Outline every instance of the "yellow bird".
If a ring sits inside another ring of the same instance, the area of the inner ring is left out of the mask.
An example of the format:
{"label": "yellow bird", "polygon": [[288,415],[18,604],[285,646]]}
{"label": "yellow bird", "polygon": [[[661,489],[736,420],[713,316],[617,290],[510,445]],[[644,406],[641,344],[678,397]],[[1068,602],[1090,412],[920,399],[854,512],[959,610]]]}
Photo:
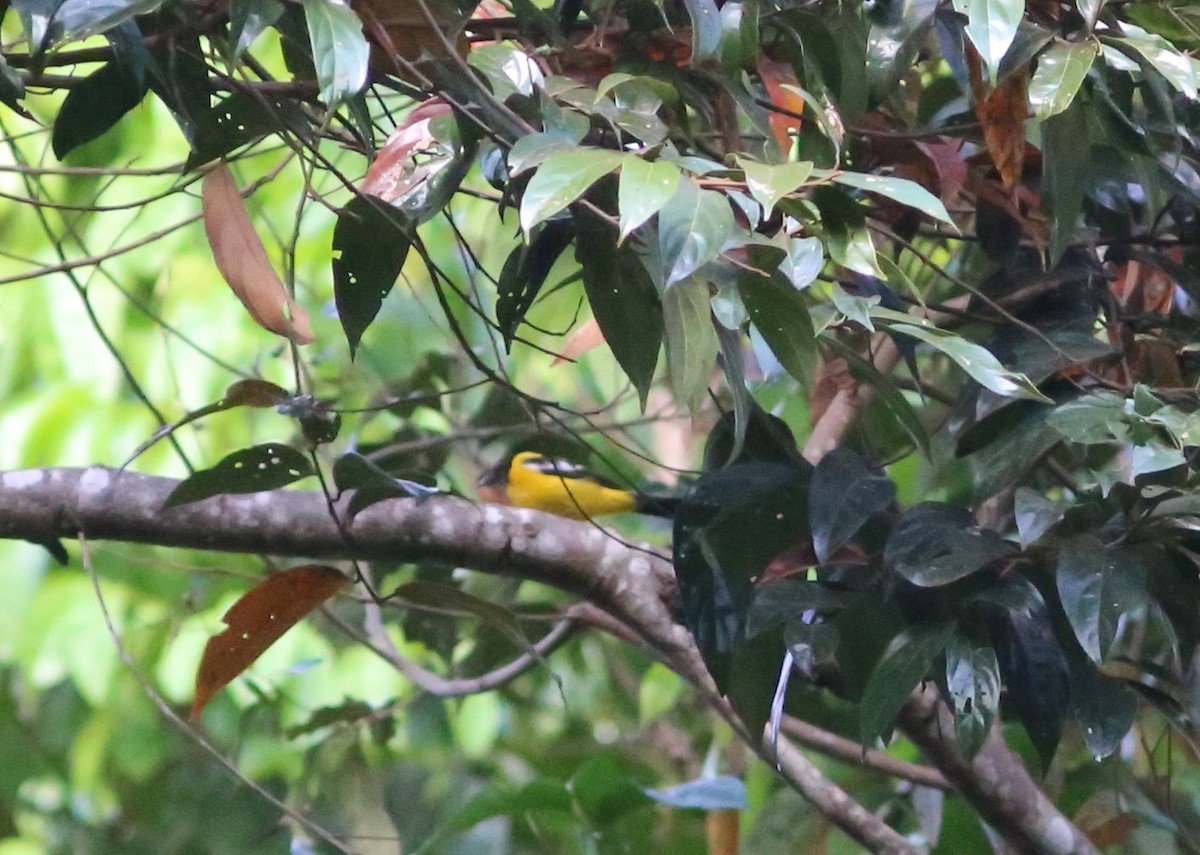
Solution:
{"label": "yellow bird", "polygon": [[490,468],[477,480],[485,498],[503,501],[512,505],[537,509],[573,519],[582,520],[604,515],[633,511],[660,516],[671,516],[678,501],[678,497],[640,495],[601,478],[578,464],[561,458],[550,457],[531,451],[522,451]]}

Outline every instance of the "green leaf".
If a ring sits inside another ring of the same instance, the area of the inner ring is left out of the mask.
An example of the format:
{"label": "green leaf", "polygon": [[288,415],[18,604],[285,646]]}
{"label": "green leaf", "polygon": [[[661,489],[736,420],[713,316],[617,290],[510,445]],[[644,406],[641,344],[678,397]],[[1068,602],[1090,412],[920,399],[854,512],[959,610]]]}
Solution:
{"label": "green leaf", "polygon": [[611,824],[627,813],[647,806],[653,803],[649,796],[632,782],[627,774],[611,754],[601,753],[585,761],[572,777],[568,785],[581,811],[594,826],[602,828]]}
{"label": "green leaf", "polygon": [[663,338],[663,312],[654,283],[639,258],[629,247],[616,245],[616,234],[609,224],[594,214],[579,209],[575,215],[578,228],[576,239],[576,257],[581,266],[583,282],[593,314],[615,358],[637,390],[644,410]]}
{"label": "green leaf", "polygon": [[683,0],[692,22],[692,53],[690,62],[694,66],[702,65],[705,61],[717,58],[720,45],[722,29],[721,15],[715,0]]}
{"label": "green leaf", "polygon": [[1134,549],[1106,546],[1092,535],[1079,535],[1064,544],[1059,554],[1055,578],[1062,608],[1083,651],[1095,662],[1103,662],[1117,634],[1119,621],[1123,614],[1142,607],[1146,601],[1146,567],[1140,555]]}
{"label": "green leaf", "polygon": [[1126,399],[1111,392],[1101,392],[1083,396],[1058,406],[1047,416],[1047,423],[1065,439],[1071,442],[1083,444],[1100,444],[1113,442],[1117,435],[1123,435],[1126,431]]}
{"label": "green leaf", "polygon": [[1009,598],[1025,602],[1007,606],[996,619],[987,622],[1006,692],[1006,698],[1028,734],[1044,765],[1049,763],[1060,739],[1068,702],[1067,661],[1051,626],[1046,607],[1032,584],[1022,578],[1020,584],[1006,584]]}
{"label": "green leaf", "polygon": [[810,387],[819,359],[819,354],[808,308],[803,296],[778,274],[766,278],[747,271],[739,277],[738,286],[743,303],[752,322],[784,369],[806,388]]}
{"label": "green leaf", "polygon": [[946,677],[947,699],[954,716],[955,730],[959,748],[965,758],[970,759],[983,746],[999,708],[1001,684],[998,661],[991,647],[974,647],[957,633],[946,648]]}
{"label": "green leaf", "polygon": [[370,49],[362,31],[362,23],[345,0],[302,0],[307,24],[321,99],[332,112],[344,101],[361,90],[366,83],[369,61]]}
{"label": "green leaf", "polygon": [[292,447],[278,443],[268,443],[240,450],[226,456],[212,468],[195,472],[176,486],[164,502],[164,509],[198,501],[222,494],[242,494],[278,489],[313,473],[311,462],[306,454]]}
{"label": "green leaf", "polygon": [[1042,184],[1043,198],[1050,213],[1050,264],[1056,263],[1076,235],[1076,224],[1082,209],[1083,200],[1094,176],[1091,164],[1089,143],[1090,135],[1085,87],[1064,111],[1052,116],[1042,124],[1043,157]]}
{"label": "green leaf", "polygon": [[824,248],[820,240],[814,236],[803,238],[790,238],[787,243],[787,254],[779,265],[779,270],[797,290],[804,289],[814,281],[824,265]]}
{"label": "green leaf", "polygon": [[966,29],[967,36],[978,51],[993,84],[999,80],[1000,63],[1015,38],[1025,10],[1025,0],[954,0],[954,9],[968,17]]}
{"label": "green leaf", "polygon": [[708,283],[695,277],[679,281],[667,288],[662,298],[662,309],[668,365],[672,390],[676,399],[694,413],[704,402],[719,348],[719,344],[712,322]]}
{"label": "green leaf", "polygon": [[714,810],[747,810],[749,806],[746,788],[742,780],[730,774],[716,777],[699,779],[663,790],[644,789],[644,793],[656,801],[676,808]]}
{"label": "green leaf", "polygon": [[809,497],[809,520],[814,550],[819,562],[826,563],[834,552],[849,541],[871,517],[887,509],[893,503],[897,487],[884,473],[869,466],[859,455],[847,449],[837,448],[827,454],[817,465],[812,478]]}
{"label": "green leaf", "polygon": [[201,165],[220,158],[239,147],[256,141],[270,134],[285,131],[297,134],[301,139],[311,138],[311,130],[302,108],[298,102],[288,99],[277,98],[263,93],[236,92],[197,117],[193,148],[185,168],[190,171]]}
{"label": "green leaf", "polygon": [[467,55],[470,65],[483,73],[491,85],[493,94],[498,100],[503,101],[513,94],[532,96],[537,88],[544,86],[545,80],[540,68],[529,55],[507,44],[493,43],[478,46]]}
{"label": "green leaf", "polygon": [[283,4],[278,0],[230,0],[230,41],[233,46],[233,54],[235,58],[241,57],[249,47],[264,31],[275,23],[283,13]]}
{"label": "green leaf", "polygon": [[536,298],[555,263],[574,238],[574,222],[567,218],[550,220],[534,232],[530,241],[514,248],[505,263],[497,283],[497,296],[495,308],[497,324],[505,345],[506,352],[510,351],[516,332]]}
{"label": "green leaf", "polygon": [[843,185],[878,194],[919,211],[934,219],[956,226],[941,200],[917,183],[903,178],[884,176],[853,172],[832,172],[832,180]]}
{"label": "green leaf", "polygon": [[10,67],[6,60],[0,57],[0,102],[24,116],[29,116],[20,103],[25,98],[25,88],[22,80],[15,70]]}
{"label": "green leaf", "polygon": [[544,160],[530,180],[521,199],[519,219],[523,230],[528,234],[537,224],[558,213],[574,202],[598,180],[621,165],[622,153],[605,149],[591,148],[578,148],[552,154]]}
{"label": "green leaf", "polygon": [[933,587],[949,584],[977,572],[997,560],[1013,554],[1014,549],[1012,545],[1000,539],[997,533],[973,526],[970,516],[965,510],[940,503],[918,504],[905,512],[896,523],[888,537],[884,552],[885,564],[914,584],[923,587]]}
{"label": "green leaf", "polygon": [[162,0],[65,0],[61,3],[18,0],[12,4],[20,14],[29,41],[31,53],[39,54],[53,45],[80,40],[109,31],[138,16],[151,13],[162,5]]}
{"label": "green leaf", "polygon": [[332,246],[332,266],[335,300],[339,318],[346,336],[353,359],[363,333],[375,318],[401,271],[411,244],[411,226],[402,213],[382,200],[371,196],[356,196],[340,213],[334,230]]}
{"label": "green leaf", "polygon": [[800,619],[805,612],[810,610],[828,614],[840,611],[850,600],[849,593],[820,583],[791,578],[784,578],[755,587],[751,605],[747,613],[746,634],[750,638]]}
{"label": "green leaf", "polygon": [[1050,402],[1024,374],[1007,370],[988,350],[957,335],[931,326],[921,326],[905,323],[889,323],[888,328],[891,332],[911,336],[930,345],[950,358],[971,377],[983,386],[1001,396]]}
{"label": "green leaf", "polygon": [[361,511],[373,504],[393,498],[416,498],[419,503],[440,492],[437,488],[412,479],[398,478],[369,460],[354,452],[348,452],[334,462],[333,477],[339,495],[351,490],[355,491],[347,509],[348,516],[352,519]]}
{"label": "green leaf", "polygon": [[764,207],[763,218],[769,218],[775,205],[784,197],[798,190],[813,172],[813,163],[805,161],[781,164],[761,164],[738,155],[735,160],[744,173],[747,187],[752,197]]}
{"label": "green leaf", "polygon": [[676,194],[659,210],[658,223],[660,256],[663,272],[663,287],[667,288],[692,274],[704,265],[716,258],[733,233],[735,222],[727,197],[715,191],[701,190],[690,180],[681,177]]}
{"label": "green leaf", "polygon": [[681,175],[678,166],[666,161],[649,161],[634,153],[628,153],[623,158],[620,172],[618,196],[619,218],[619,242],[623,242],[628,235],[661,209],[678,190]]}
{"label": "green leaf", "polygon": [[1029,84],[1028,97],[1037,119],[1044,120],[1065,110],[1069,107],[1099,52],[1099,46],[1093,41],[1078,43],[1059,39],[1038,58],[1038,64]]}
{"label": "green leaf", "polygon": [[884,275],[879,267],[874,246],[869,233],[865,226],[865,218],[862,208],[844,190],[828,185],[814,187],[812,198],[821,213],[821,218],[826,234],[826,246],[832,259],[837,263],[854,271],[882,279]]}
{"label": "green leaf", "polygon": [[1034,543],[1061,520],[1065,514],[1066,507],[1062,504],[1051,501],[1037,491],[1026,487],[1018,487],[1014,497],[1014,513],[1020,547],[1024,550]]}
{"label": "green leaf", "polygon": [[953,623],[913,626],[903,631],[891,641],[882,658],[871,672],[858,705],[860,743],[869,747],[891,727],[899,710],[919,683],[928,677],[935,659],[943,652],[954,631]]}
{"label": "green leaf", "polygon": [[1071,704],[1078,721],[1089,754],[1096,758],[1107,757],[1117,750],[1133,723],[1139,707],[1137,695],[1121,680],[1102,674],[1093,663],[1081,656],[1071,656],[1070,661],[1070,690]]}
{"label": "green leaf", "polygon": [[1187,56],[1178,51],[1173,45],[1161,36],[1153,34],[1131,24],[1125,23],[1123,29],[1125,34],[1120,37],[1106,37],[1105,41],[1121,49],[1128,48],[1137,53],[1167,80],[1170,85],[1191,99],[1196,99],[1198,85],[1196,69]]}
{"label": "green leaf", "polygon": [[137,106],[148,89],[124,63],[114,59],[69,89],[55,120],[51,140],[54,153],[60,160],[75,148],[97,138],[109,130],[127,113]]}

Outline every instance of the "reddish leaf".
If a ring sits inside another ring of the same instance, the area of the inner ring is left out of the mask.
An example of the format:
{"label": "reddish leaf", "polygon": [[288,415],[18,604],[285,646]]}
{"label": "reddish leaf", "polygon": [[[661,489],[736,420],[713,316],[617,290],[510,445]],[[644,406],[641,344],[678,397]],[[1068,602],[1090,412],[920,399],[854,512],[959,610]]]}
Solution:
{"label": "reddish leaf", "polygon": [[298,306],[286,289],[268,260],[265,249],[254,228],[246,211],[242,197],[227,165],[222,162],[204,177],[202,185],[202,203],[205,228],[216,265],[230,287],[256,322],[265,329],[287,338],[297,344],[305,344],[314,341],[307,312]]}
{"label": "reddish leaf", "polygon": [[416,157],[438,143],[431,129],[431,123],[436,117],[452,114],[451,106],[439,97],[426,100],[410,112],[391,134],[370,165],[361,188],[362,193],[378,197],[390,203],[401,197],[426,180],[428,171],[416,162]]}
{"label": "reddish leaf", "polygon": [[568,361],[573,361],[583,354],[605,343],[605,339],[597,321],[593,318],[586,321],[570,335],[556,356],[553,363],[555,365]]}
{"label": "reddish leaf", "polygon": [[191,718],[195,719],[213,696],[248,667],[294,624],[337,592],[348,580],[337,569],[322,565],[302,565],[270,577],[246,593],[228,610],[223,619],[228,628],[207,643],[197,674]]}
{"label": "reddish leaf", "polygon": [[989,91],[984,81],[980,58],[974,47],[968,46],[967,57],[977,117],[981,125],[986,146],[1005,188],[1015,187],[1023,173],[1026,146],[1024,123],[1028,115],[1028,89],[1029,72],[1027,67],[1016,70]]}
{"label": "reddish leaf", "polygon": [[803,96],[799,92],[800,85],[791,64],[773,61],[765,57],[759,57],[757,68],[759,75],[772,103],[788,111],[796,116],[773,111],[769,112],[769,121],[772,132],[781,151],[785,154],[791,149],[793,135],[798,134],[801,128],[801,120],[795,117],[803,114],[805,104]]}

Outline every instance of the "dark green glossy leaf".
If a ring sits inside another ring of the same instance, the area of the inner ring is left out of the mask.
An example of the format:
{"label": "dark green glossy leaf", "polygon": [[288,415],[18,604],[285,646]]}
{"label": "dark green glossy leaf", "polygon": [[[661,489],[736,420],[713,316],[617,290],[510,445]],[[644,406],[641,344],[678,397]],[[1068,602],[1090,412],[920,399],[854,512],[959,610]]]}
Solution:
{"label": "dark green glossy leaf", "polygon": [[1023,487],[1017,489],[1014,498],[1014,514],[1021,548],[1026,549],[1040,538],[1063,518],[1066,508],[1063,504],[1053,502],[1038,492],[1029,488]]}
{"label": "dark green glossy leaf", "polygon": [[952,624],[939,624],[928,626],[913,626],[894,638],[868,679],[859,704],[859,740],[863,745],[870,746],[891,727],[900,708],[920,682],[928,677],[935,660],[944,650],[954,631]]}
{"label": "dark green glossy leaf", "polygon": [[653,803],[649,796],[631,781],[628,775],[610,753],[604,753],[592,757],[581,766],[572,777],[568,785],[579,807],[592,824],[598,827],[610,825],[628,812],[643,808]]}
{"label": "dark green glossy leaf", "polygon": [[1123,681],[1102,674],[1092,662],[1081,656],[1071,656],[1070,661],[1070,683],[1071,703],[1087,747],[1088,753],[1097,758],[1107,757],[1119,748],[1121,741],[1132,725],[1138,709],[1138,697]]}
{"label": "dark green glossy leaf", "polygon": [[39,0],[17,0],[12,4],[21,16],[29,40],[31,53],[39,54],[53,45],[79,40],[108,31],[137,16],[150,13],[161,5],[162,0],[65,0],[58,2]]}
{"label": "dark green glossy leaf", "polygon": [[109,130],[127,113],[139,104],[147,91],[146,87],[124,63],[114,60],[92,73],[70,89],[55,120],[51,140],[55,156],[61,159],[75,148],[97,138]]}
{"label": "dark green glossy leaf", "polygon": [[1042,126],[1043,154],[1043,168],[1042,189],[1044,201],[1052,216],[1050,223],[1050,263],[1058,260],[1076,234],[1076,225],[1092,175],[1086,150],[1081,152],[1082,141],[1090,139],[1087,117],[1086,89],[1081,91],[1068,108],[1046,120]]}
{"label": "dark green glossy leaf", "polygon": [[334,110],[344,101],[361,90],[366,83],[370,50],[362,31],[362,23],[345,0],[303,0],[303,4],[321,98],[330,110]]}
{"label": "dark green glossy leaf", "polygon": [[954,0],[954,9],[967,15],[966,34],[978,51],[992,81],[998,81],[1001,61],[1016,37],[1025,9],[1024,0]]}
{"label": "dark green glossy leaf", "polygon": [[1049,615],[1031,585],[1024,589],[1028,595],[1037,598],[1033,605],[1003,612],[988,622],[1006,693],[1006,698],[1028,734],[1044,765],[1048,765],[1058,745],[1068,705],[1067,661],[1049,623]]}
{"label": "dark green glossy leaf", "polygon": [[843,266],[862,274],[883,279],[884,275],[879,267],[874,246],[865,224],[865,216],[862,208],[845,191],[830,185],[821,185],[813,188],[812,199],[820,211],[822,224],[825,230],[826,246],[832,259]]}
{"label": "dark green glossy leaf", "polygon": [[975,647],[957,634],[946,648],[946,677],[947,699],[954,716],[956,737],[960,751],[968,759],[974,756],[986,739],[999,708],[1001,681],[996,656],[991,647]]}
{"label": "dark green glossy leaf", "polygon": [[974,527],[969,514],[963,509],[936,503],[924,503],[911,508],[901,516],[889,536],[885,548],[884,559],[887,565],[916,585],[927,587],[945,585],[977,572],[993,562],[1014,552],[1014,547],[993,532]]}
{"label": "dark green glossy leaf", "polygon": [[540,292],[550,271],[561,254],[571,242],[575,233],[573,219],[563,218],[550,220],[534,231],[530,240],[515,247],[506,260],[497,283],[496,318],[507,352],[511,351],[511,346],[517,330]]}
{"label": "dark green glossy leaf", "polygon": [[190,170],[223,156],[236,149],[274,133],[291,132],[305,138],[309,137],[308,124],[300,104],[296,101],[255,93],[237,92],[212,107],[210,111],[198,118],[193,150],[188,159],[186,169]]}
{"label": "dark green glossy leaf", "polygon": [[1095,662],[1102,662],[1117,635],[1119,622],[1126,613],[1143,608],[1146,602],[1146,567],[1140,553],[1130,548],[1106,546],[1092,535],[1079,535],[1066,542],[1060,549],[1055,577],[1062,608],[1082,649]]}
{"label": "dark green glossy leaf", "polygon": [[738,287],[743,303],[750,318],[775,356],[787,371],[806,388],[811,385],[819,356],[808,307],[802,294],[778,274],[766,278],[747,271],[739,277]]}
{"label": "dark green glossy leaf", "polygon": [[527,185],[521,199],[519,219],[523,230],[528,233],[537,225],[568,207],[601,178],[617,169],[621,165],[622,155],[618,152],[606,149],[582,147],[552,154],[543,161]]}
{"label": "dark green glossy leaf", "polygon": [[831,178],[840,184],[880,195],[921,212],[932,218],[954,226],[953,221],[941,200],[917,183],[901,178],[852,172],[833,172]]}
{"label": "dark green glossy leaf", "polygon": [[352,490],[356,491],[346,510],[351,520],[361,511],[373,504],[393,498],[414,498],[421,502],[440,492],[436,486],[427,485],[416,480],[397,477],[357,453],[349,452],[338,458],[333,467],[333,478],[339,494]]}
{"label": "dark green glossy leaf", "polygon": [[717,335],[713,325],[708,282],[689,277],[669,286],[662,297],[662,309],[664,334],[671,387],[676,399],[694,413],[698,411],[706,398],[719,347]]}
{"label": "dark green glossy leaf", "polygon": [[[153,61],[148,68],[150,87],[171,111],[189,144],[195,142],[201,122],[210,115],[212,88],[208,74],[208,68],[198,35],[180,36],[161,41],[153,52]],[[139,32],[137,44],[141,47],[141,36]]]}
{"label": "dark green glossy leaf", "polygon": [[776,580],[756,588],[753,593],[753,599],[747,614],[746,633],[750,637],[775,629],[798,619],[806,612],[811,611],[826,614],[835,612],[844,607],[850,598],[848,593],[814,582],[788,578]]}
{"label": "dark green glossy leaf", "polygon": [[734,217],[726,196],[715,191],[699,189],[692,181],[681,178],[676,191],[658,213],[659,248],[664,289],[684,279],[717,257],[734,232]]}
{"label": "dark green glossy leaf", "polygon": [[832,554],[848,542],[871,517],[887,509],[893,502],[897,487],[884,473],[871,467],[859,456],[848,449],[838,448],[828,453],[816,466],[811,483],[809,498],[809,522],[812,534],[813,547],[819,562],[826,563]]}
{"label": "dark green glossy leaf", "polygon": [[576,238],[576,257],[581,266],[584,285],[593,314],[615,358],[638,392],[644,409],[663,338],[663,318],[656,288],[640,259],[628,245],[617,247],[615,231],[599,217],[580,210],[575,213],[579,231]]}
{"label": "dark green glossy leaf", "polygon": [[28,117],[27,113],[21,103],[25,96],[25,90],[23,82],[17,72],[8,65],[7,61],[0,57],[0,102],[22,115]]}
{"label": "dark green glossy leaf", "polygon": [[369,196],[356,196],[340,213],[333,233],[332,260],[335,300],[339,316],[353,359],[363,333],[375,318],[401,271],[411,245],[411,225],[400,211],[380,199]]}
{"label": "dark green glossy leaf", "polygon": [[283,12],[283,5],[277,0],[230,0],[230,39],[235,57],[240,57],[259,36],[279,19]]}
{"label": "dark green glossy leaf", "polygon": [[745,810],[749,808],[746,787],[740,779],[730,774],[711,778],[702,778],[663,790],[645,789],[645,794],[658,802],[678,808],[688,808],[708,810]]}
{"label": "dark green glossy leaf", "polygon": [[806,539],[806,498],[812,468],[802,462],[741,462],[703,474],[679,506],[674,523],[674,564],[682,597],[684,617],[719,688],[725,690],[732,653],[744,638],[745,619],[752,592],[752,580],[765,570],[770,561]]}
{"label": "dark green glossy leaf", "polygon": [[179,484],[166,499],[163,507],[168,508],[198,501],[222,494],[242,494],[278,489],[314,473],[309,457],[301,451],[281,443],[266,443],[237,451],[226,456],[212,468],[195,472]]}

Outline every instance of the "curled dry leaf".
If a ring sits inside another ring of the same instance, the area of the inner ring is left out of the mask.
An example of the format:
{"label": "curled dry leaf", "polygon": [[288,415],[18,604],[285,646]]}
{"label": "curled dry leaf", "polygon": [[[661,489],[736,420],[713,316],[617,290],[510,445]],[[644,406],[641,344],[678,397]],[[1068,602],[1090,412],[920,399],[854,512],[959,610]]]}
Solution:
{"label": "curled dry leaf", "polygon": [[208,641],[197,673],[191,719],[195,719],[215,693],[237,677],[294,624],[334,594],[349,580],[333,567],[322,565],[302,565],[270,577],[246,593],[228,610],[223,619],[227,626],[225,631]]}
{"label": "curled dry leaf", "polygon": [[772,103],[788,112],[770,111],[768,119],[771,130],[780,149],[785,154],[790,151],[792,144],[792,137],[800,132],[802,123],[798,116],[804,114],[805,102],[800,92],[800,85],[793,68],[789,63],[775,61],[764,57],[759,57],[757,69],[763,84]]}
{"label": "curled dry leaf", "polygon": [[1022,178],[1026,149],[1025,122],[1029,111],[1027,94],[1029,78],[1028,67],[1023,67],[1011,73],[990,91],[984,81],[980,57],[972,46],[968,46],[967,55],[968,67],[975,104],[975,112],[981,126],[985,143],[1004,187],[1011,190]]}
{"label": "curled dry leaf", "polygon": [[313,341],[308,313],[295,302],[270,264],[264,247],[252,225],[239,190],[227,165],[222,163],[208,173],[203,180],[202,189],[203,217],[207,236],[217,266],[227,283],[259,326],[299,344],[306,344]]}
{"label": "curled dry leaf", "polygon": [[432,130],[431,124],[436,117],[452,114],[451,106],[440,98],[434,97],[427,100],[411,111],[394,130],[369,166],[366,176],[360,189],[363,194],[376,196],[392,204],[431,177],[431,168],[418,162],[417,156],[436,146],[438,141]]}

